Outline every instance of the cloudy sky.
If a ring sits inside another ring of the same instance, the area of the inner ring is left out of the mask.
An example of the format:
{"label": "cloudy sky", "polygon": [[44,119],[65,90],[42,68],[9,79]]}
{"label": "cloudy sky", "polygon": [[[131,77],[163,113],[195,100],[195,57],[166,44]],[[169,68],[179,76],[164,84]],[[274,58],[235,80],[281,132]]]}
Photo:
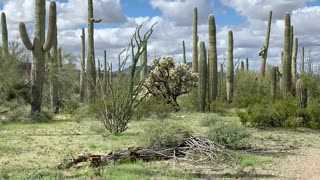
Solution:
{"label": "cloudy sky", "polygon": [[[93,0],[94,6],[94,17],[103,19],[102,23],[96,26],[95,35],[96,57],[100,59],[105,48],[108,53],[108,59],[113,62],[117,62],[117,54],[127,46],[136,26],[142,23],[146,29],[156,22],[158,23],[148,45],[149,63],[154,57],[167,56],[172,56],[180,63],[182,59],[182,41],[186,41],[187,61],[191,61],[192,35],[192,22],[193,8],[197,6],[199,15],[199,39],[207,43],[208,35],[207,19],[209,14],[214,14],[218,28],[217,35],[218,56],[221,61],[226,58],[227,32],[231,29],[234,33],[234,59],[250,58],[250,69],[259,67],[260,60],[258,53],[264,42],[269,11],[273,10],[273,16],[268,63],[276,65],[280,63],[280,54],[283,47],[284,17],[286,12],[291,13],[295,36],[299,38],[299,51],[303,45],[308,53],[309,49],[311,56],[315,61],[320,58],[320,0],[198,0]],[[87,27],[87,0],[57,0],[59,46],[68,51],[72,52],[79,58],[81,41],[80,36],[82,27]],[[7,14],[8,27],[10,40],[19,40],[18,23],[22,21],[26,22],[30,36],[33,34],[34,0],[0,0],[0,9]]]}

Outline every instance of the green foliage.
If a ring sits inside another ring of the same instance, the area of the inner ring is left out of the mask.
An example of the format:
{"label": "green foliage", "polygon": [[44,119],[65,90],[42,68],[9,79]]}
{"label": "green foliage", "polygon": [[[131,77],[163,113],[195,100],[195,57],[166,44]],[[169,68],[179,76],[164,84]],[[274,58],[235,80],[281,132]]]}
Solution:
{"label": "green foliage", "polygon": [[78,111],[77,110],[80,106],[79,99],[78,95],[75,94],[71,96],[72,97],[68,99],[64,99],[62,103],[61,104],[61,109],[63,113],[72,114],[76,114],[74,113]]}
{"label": "green foliage", "polygon": [[302,117],[296,117],[290,116],[284,123],[284,127],[291,128],[295,129],[295,128],[303,126],[303,121],[304,121]]}
{"label": "green foliage", "polygon": [[144,129],[145,134],[143,135],[145,143],[146,141],[146,146],[149,147],[158,149],[175,146],[182,142],[190,133],[190,132],[186,127],[182,125],[178,122],[173,122],[165,120],[159,121],[161,120],[157,120],[157,121],[150,122]]}
{"label": "green foliage", "polygon": [[42,110],[43,111],[36,113],[34,113],[26,120],[31,122],[34,123],[41,123],[48,122],[52,120],[52,116],[53,116],[50,112]]}
{"label": "green foliage", "polygon": [[134,113],[134,117],[138,120],[144,117],[149,117],[154,114],[155,115],[159,118],[162,119],[168,117],[170,113],[175,111],[175,109],[170,103],[169,105],[166,99],[152,96],[153,97],[149,97],[142,101],[136,109]]}
{"label": "green foliage", "polygon": [[250,166],[258,165],[271,162],[273,161],[273,159],[272,157],[264,156],[260,156],[248,154],[235,154],[234,157],[235,161],[243,168]]}
{"label": "green foliage", "polygon": [[245,125],[250,125],[256,127],[281,127],[283,126],[285,121],[291,116],[295,116],[297,113],[297,108],[294,100],[291,99],[287,100],[278,101],[273,104],[258,104],[250,106],[249,106],[245,112],[238,112],[239,118],[240,116],[240,121]]}
{"label": "green foliage", "polygon": [[221,119],[215,116],[207,116],[205,117],[201,120],[200,125],[204,127],[208,127],[220,121],[222,121]]}
{"label": "green foliage", "polygon": [[179,96],[178,101],[179,104],[182,110],[184,110],[188,112],[193,112],[198,111],[199,105],[198,107],[199,102],[198,95],[198,89],[196,88],[194,88],[190,90],[188,94],[186,94]]}
{"label": "green foliage", "polygon": [[312,119],[308,122],[308,126],[313,129],[320,129],[320,106],[319,102],[315,101],[316,102],[312,102],[308,104],[307,111],[311,118]]}
{"label": "green foliage", "polygon": [[228,124],[222,121],[219,121],[210,127],[207,133],[208,138],[218,143],[223,145],[227,148],[238,150],[241,149],[247,149],[251,147],[250,142],[251,133],[244,127],[241,126],[236,124]]}

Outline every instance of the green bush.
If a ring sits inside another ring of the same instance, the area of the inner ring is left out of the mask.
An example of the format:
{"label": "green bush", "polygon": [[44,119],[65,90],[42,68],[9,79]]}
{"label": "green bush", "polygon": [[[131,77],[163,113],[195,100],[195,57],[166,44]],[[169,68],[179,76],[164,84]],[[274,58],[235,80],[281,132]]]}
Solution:
{"label": "green bush", "polygon": [[198,90],[197,88],[193,88],[188,94],[185,94],[178,97],[178,102],[182,110],[190,112],[193,112],[198,111],[199,107],[198,98]]}
{"label": "green bush", "polygon": [[216,123],[210,127],[207,134],[208,138],[218,143],[223,145],[227,148],[237,150],[243,149],[247,149],[251,147],[250,142],[251,133],[246,129],[246,128],[236,124],[227,124],[222,121]]}
{"label": "green bush", "polygon": [[157,120],[157,121],[150,122],[144,129],[144,133],[143,137],[147,147],[159,149],[163,148],[172,147],[176,146],[177,145],[183,141],[190,133],[190,131],[185,127],[178,122],[172,122],[165,120],[159,121],[161,120]]}
{"label": "green bush", "polygon": [[296,106],[295,102],[291,99],[288,100],[278,101],[273,104],[258,104],[250,106],[249,106],[245,112],[238,112],[238,116],[240,117],[240,121],[245,125],[250,125],[256,127],[281,127],[283,126],[285,121],[291,116],[297,116],[298,109]]}
{"label": "green bush", "polygon": [[208,127],[216,123],[217,122],[222,121],[221,119],[215,116],[208,116],[206,117],[205,117],[201,120],[200,125],[203,127]]}
{"label": "green bush", "polygon": [[320,103],[315,101],[316,102],[313,102],[309,103],[307,107],[307,111],[310,116],[311,119],[310,120],[308,123],[308,126],[313,129],[320,129]]}
{"label": "green bush", "polygon": [[42,110],[41,112],[35,113],[28,118],[27,119],[26,121],[34,123],[42,123],[51,121],[53,116],[52,113],[51,113],[47,111]]}
{"label": "green bush", "polygon": [[142,118],[146,117],[150,117],[151,115],[155,115],[160,119],[164,119],[168,117],[170,113],[175,111],[174,107],[170,104],[168,104],[166,99],[158,97],[149,97],[141,102],[137,108],[136,107],[134,115],[135,119],[139,120]]}
{"label": "green bush", "polygon": [[294,128],[292,129],[303,126],[303,121],[304,121],[302,117],[294,117],[293,116],[289,117],[284,123],[284,126],[288,128]]}
{"label": "green bush", "polygon": [[64,99],[63,102],[61,104],[61,109],[63,113],[72,114],[74,114],[76,110],[80,107],[79,98],[79,96],[74,94],[70,97],[72,98]]}

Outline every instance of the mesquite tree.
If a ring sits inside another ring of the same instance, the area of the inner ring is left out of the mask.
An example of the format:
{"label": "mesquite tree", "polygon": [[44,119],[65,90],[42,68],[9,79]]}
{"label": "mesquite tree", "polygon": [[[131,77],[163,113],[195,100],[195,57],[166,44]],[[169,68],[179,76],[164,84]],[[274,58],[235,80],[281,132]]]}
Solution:
{"label": "mesquite tree", "polygon": [[49,24],[48,28],[47,39],[45,39],[45,28],[46,4],[46,0],[35,0],[35,20],[34,39],[32,44],[27,32],[25,24],[22,22],[20,22],[19,27],[20,36],[24,45],[27,49],[32,51],[33,57],[31,71],[31,114],[33,114],[41,111],[42,99],[42,94],[43,86],[45,78],[45,53],[49,51],[53,45],[55,37],[55,32],[54,32],[56,24],[56,2],[50,2],[49,19]]}

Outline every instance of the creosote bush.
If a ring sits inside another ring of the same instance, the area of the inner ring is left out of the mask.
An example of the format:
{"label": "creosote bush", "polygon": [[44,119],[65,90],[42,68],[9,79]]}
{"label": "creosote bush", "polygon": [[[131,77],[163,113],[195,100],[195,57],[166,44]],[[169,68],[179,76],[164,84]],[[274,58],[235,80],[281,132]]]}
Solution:
{"label": "creosote bush", "polygon": [[145,127],[144,128],[144,135],[143,137],[147,147],[158,149],[164,148],[173,147],[177,145],[183,141],[189,134],[190,136],[190,132],[187,127],[183,126],[180,122],[174,122],[167,120],[157,120],[151,122]]}
{"label": "creosote bush", "polygon": [[227,148],[236,150],[247,149],[251,147],[250,142],[251,133],[244,127],[240,125],[236,124],[228,124],[222,121],[217,121],[219,122],[214,123],[209,129],[207,133],[208,138],[218,143],[223,145]]}

